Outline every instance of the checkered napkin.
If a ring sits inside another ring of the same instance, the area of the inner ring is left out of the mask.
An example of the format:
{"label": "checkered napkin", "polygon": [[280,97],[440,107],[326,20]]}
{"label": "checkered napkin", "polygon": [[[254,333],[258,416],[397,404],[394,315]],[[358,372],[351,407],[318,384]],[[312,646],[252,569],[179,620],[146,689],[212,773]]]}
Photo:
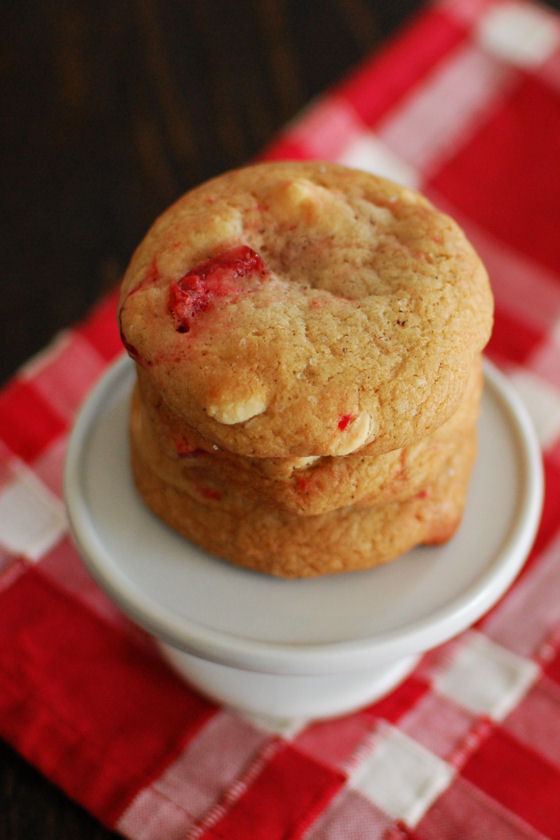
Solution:
{"label": "checkered napkin", "polygon": [[20,371],[0,395],[0,733],[31,762],[105,824],[135,840],[281,840],[373,840],[377,838],[531,840],[560,837],[560,20],[549,10],[531,3],[493,0],[452,0],[432,4],[383,52],[314,104],[265,153],[264,157],[329,158],[378,172],[422,190],[462,224],[489,268],[497,303],[496,325],[488,354],[513,380],[532,415],[543,448],[547,487],[543,520],[534,549],[520,578],[501,602],[472,629],[424,656],[411,676],[385,699],[341,719],[273,731],[255,720],[246,720],[201,698],[166,668],[142,632],[131,625],[91,582],[70,542],[61,497],[61,474],[68,431],[79,404],[120,349],[114,319],[115,295],[102,302],[86,322],[68,331]]}

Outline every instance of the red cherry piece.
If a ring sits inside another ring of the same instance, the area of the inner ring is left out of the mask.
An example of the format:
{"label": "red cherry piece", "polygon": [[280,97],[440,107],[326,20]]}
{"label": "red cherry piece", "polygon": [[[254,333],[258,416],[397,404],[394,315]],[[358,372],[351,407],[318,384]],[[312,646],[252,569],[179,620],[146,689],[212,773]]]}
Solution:
{"label": "red cherry piece", "polygon": [[194,458],[204,456],[208,453],[204,450],[196,447],[183,440],[179,439],[175,441],[175,447],[178,457],[183,458]]}
{"label": "red cherry piece", "polygon": [[305,495],[310,492],[311,484],[311,480],[309,477],[305,477],[301,476],[303,477],[298,477],[297,482],[297,489],[301,495]]}
{"label": "red cherry piece", "polygon": [[216,299],[225,298],[233,299],[239,297],[246,290],[238,281],[250,275],[259,275],[262,279],[267,272],[260,256],[248,246],[239,246],[221,253],[192,269],[179,280],[170,285],[168,307],[176,323],[176,331],[181,332],[188,332],[192,325],[193,320],[199,313],[209,310],[214,306]]}
{"label": "red cherry piece", "polygon": [[221,500],[222,496],[222,492],[217,489],[202,485],[196,485],[197,491],[205,498],[217,501]]}
{"label": "red cherry piece", "polygon": [[351,414],[342,414],[338,419],[338,429],[343,432],[351,422],[355,419],[355,415]]}

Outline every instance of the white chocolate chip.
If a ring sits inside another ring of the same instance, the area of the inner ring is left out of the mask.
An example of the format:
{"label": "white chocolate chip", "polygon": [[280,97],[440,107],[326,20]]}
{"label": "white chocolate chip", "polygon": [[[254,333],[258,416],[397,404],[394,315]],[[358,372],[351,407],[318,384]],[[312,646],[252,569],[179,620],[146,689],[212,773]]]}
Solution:
{"label": "white chocolate chip", "polygon": [[311,224],[316,218],[319,207],[330,198],[328,191],[306,179],[302,178],[274,185],[270,192],[268,200],[269,206],[276,218],[287,223],[294,223],[302,220]]}
{"label": "white chocolate chip", "polygon": [[373,421],[369,414],[364,412],[350,421],[344,430],[338,432],[338,436],[333,440],[332,455],[346,455],[351,453],[358,449],[371,439],[373,432]]}
{"label": "white chocolate chip", "polygon": [[251,418],[264,412],[267,407],[267,402],[262,394],[257,394],[245,400],[238,401],[227,403],[213,404],[207,407],[207,414],[219,422],[226,425],[232,425],[243,422]]}
{"label": "white chocolate chip", "polygon": [[299,470],[304,469],[319,460],[321,456],[308,456],[294,459],[293,470]]}

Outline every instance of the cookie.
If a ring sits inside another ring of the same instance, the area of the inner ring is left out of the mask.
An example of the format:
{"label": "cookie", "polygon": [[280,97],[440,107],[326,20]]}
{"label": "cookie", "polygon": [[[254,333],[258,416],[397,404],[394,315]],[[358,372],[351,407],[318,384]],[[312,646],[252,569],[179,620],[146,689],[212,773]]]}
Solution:
{"label": "cookie", "polygon": [[436,479],[405,501],[381,504],[370,507],[347,507],[314,516],[304,516],[268,509],[239,496],[225,508],[220,498],[204,497],[197,499],[161,478],[154,470],[132,437],[132,464],[135,481],[141,496],[152,511],[172,528],[212,554],[243,567],[287,578],[299,578],[371,568],[387,562],[422,543],[442,544],[452,537],[460,523],[476,449],[476,433],[474,429],[465,435]]}
{"label": "cookie", "polygon": [[474,362],[489,338],[492,321],[492,298],[485,269],[458,226],[419,194],[368,173],[320,162],[264,163],[227,173],[187,193],[156,221],[135,253],[123,281],[119,306],[119,322],[124,345],[170,415],[217,446],[249,458],[281,458],[342,456],[357,452],[374,456],[413,444],[430,434],[458,409]]}
{"label": "cookie", "polygon": [[146,402],[136,391],[132,407],[131,432],[136,444],[159,477],[181,490],[197,497],[211,494],[227,505],[231,490],[270,508],[307,515],[313,515],[354,504],[371,505],[408,498],[439,474],[443,465],[466,432],[470,432],[477,419],[482,386],[481,362],[477,360],[466,392],[455,413],[429,436],[409,446],[376,456],[357,454],[344,456],[302,459],[249,459],[214,447],[209,442],[167,425],[156,405]]}

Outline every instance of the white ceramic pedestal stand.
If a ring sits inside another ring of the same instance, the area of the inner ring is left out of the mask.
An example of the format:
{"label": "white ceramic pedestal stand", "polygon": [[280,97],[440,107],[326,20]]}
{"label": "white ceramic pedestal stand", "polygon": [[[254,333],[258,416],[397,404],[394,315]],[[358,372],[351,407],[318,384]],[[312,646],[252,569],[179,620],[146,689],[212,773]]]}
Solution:
{"label": "white ceramic pedestal stand", "polygon": [[391,690],[410,670],[421,653],[451,638],[477,620],[507,589],[522,566],[534,538],[542,504],[542,474],[540,452],[527,414],[507,381],[489,363],[485,363],[485,385],[479,429],[479,451],[463,522],[455,538],[443,547],[419,547],[381,569],[289,582],[242,569],[210,556],[173,532],[148,511],[134,489],[128,457],[128,408],[135,368],[125,356],[106,374],[83,407],[70,440],[65,477],[65,494],[72,533],[84,560],[99,583],[132,619],[151,633],[172,665],[199,689],[218,701],[255,714],[278,718],[332,716],[358,708]]}

